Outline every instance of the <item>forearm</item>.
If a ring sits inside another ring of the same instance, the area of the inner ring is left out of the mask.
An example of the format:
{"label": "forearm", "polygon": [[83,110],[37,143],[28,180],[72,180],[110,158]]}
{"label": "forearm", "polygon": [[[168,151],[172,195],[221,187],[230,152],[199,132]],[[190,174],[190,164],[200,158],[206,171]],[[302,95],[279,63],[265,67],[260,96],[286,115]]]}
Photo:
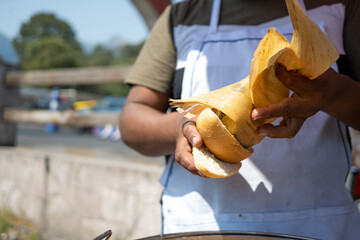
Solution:
{"label": "forearm", "polygon": [[338,75],[338,78],[336,78],[329,80],[329,84],[334,84],[334,96],[328,105],[324,106],[322,110],[330,115],[335,118],[343,122],[351,127],[355,129],[360,130],[360,83],[355,81],[344,75]]}
{"label": "forearm", "polygon": [[182,118],[181,114],[176,112],[172,113],[163,113],[140,103],[129,103],[124,109],[124,114],[121,115],[120,122],[120,126],[122,138],[125,144],[137,151],[148,156],[158,156],[171,153],[175,151],[177,133],[177,129],[179,122]]}

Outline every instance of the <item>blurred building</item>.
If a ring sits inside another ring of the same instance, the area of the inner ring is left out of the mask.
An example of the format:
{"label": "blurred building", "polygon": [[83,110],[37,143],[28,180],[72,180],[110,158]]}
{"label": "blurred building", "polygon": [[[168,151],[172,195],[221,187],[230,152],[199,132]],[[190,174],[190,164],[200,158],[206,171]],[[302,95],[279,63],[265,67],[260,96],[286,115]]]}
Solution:
{"label": "blurred building", "polygon": [[159,16],[163,12],[167,5],[171,4],[171,0],[132,0],[133,3],[136,7],[144,19],[148,28],[151,29],[154,24]]}

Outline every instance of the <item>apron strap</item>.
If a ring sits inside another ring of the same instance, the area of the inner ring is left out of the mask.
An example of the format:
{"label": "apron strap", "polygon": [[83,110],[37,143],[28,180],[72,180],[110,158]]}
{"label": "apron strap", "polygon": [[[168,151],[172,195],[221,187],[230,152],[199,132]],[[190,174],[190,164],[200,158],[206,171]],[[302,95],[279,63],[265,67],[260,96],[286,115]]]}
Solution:
{"label": "apron strap", "polygon": [[220,13],[221,4],[221,0],[213,0],[211,16],[210,23],[209,33],[215,33],[217,30],[219,21]]}

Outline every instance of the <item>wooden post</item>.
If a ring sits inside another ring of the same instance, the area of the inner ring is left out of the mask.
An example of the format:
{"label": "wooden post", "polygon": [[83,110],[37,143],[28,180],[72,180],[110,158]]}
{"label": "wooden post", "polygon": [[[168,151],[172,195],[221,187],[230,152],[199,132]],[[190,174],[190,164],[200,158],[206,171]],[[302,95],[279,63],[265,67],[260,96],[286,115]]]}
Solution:
{"label": "wooden post", "polygon": [[5,107],[15,107],[20,105],[20,97],[19,88],[15,86],[13,87],[7,87],[5,83],[5,76],[9,70],[14,70],[16,67],[6,64],[0,61],[0,146],[16,146],[16,141],[17,127],[15,123],[7,123],[3,121],[3,111]]}
{"label": "wooden post", "polygon": [[123,82],[128,75],[131,69],[130,65],[125,67],[87,67],[77,68],[63,69],[41,70],[35,70],[23,72],[21,71],[12,71],[7,73],[5,82],[7,86],[60,86],[83,85],[99,84],[106,83]]}
{"label": "wooden post", "polygon": [[7,122],[27,123],[42,124],[52,123],[58,125],[81,126],[89,126],[108,125],[106,124],[114,125],[118,125],[119,121],[119,113],[106,113],[96,112],[86,113],[76,112],[71,110],[65,111],[34,110],[29,110],[6,107],[3,112],[3,119]]}

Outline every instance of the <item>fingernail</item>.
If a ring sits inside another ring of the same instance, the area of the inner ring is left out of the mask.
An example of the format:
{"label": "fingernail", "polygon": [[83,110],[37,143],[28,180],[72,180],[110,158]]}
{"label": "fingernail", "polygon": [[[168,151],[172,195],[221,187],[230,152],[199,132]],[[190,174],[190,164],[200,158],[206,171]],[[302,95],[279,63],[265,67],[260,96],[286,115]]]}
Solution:
{"label": "fingernail", "polygon": [[252,112],[251,116],[253,120],[257,120],[261,118],[261,116],[258,112],[257,109],[254,109]]}
{"label": "fingernail", "polygon": [[193,137],[192,140],[192,145],[195,146],[197,142],[197,137]]}

